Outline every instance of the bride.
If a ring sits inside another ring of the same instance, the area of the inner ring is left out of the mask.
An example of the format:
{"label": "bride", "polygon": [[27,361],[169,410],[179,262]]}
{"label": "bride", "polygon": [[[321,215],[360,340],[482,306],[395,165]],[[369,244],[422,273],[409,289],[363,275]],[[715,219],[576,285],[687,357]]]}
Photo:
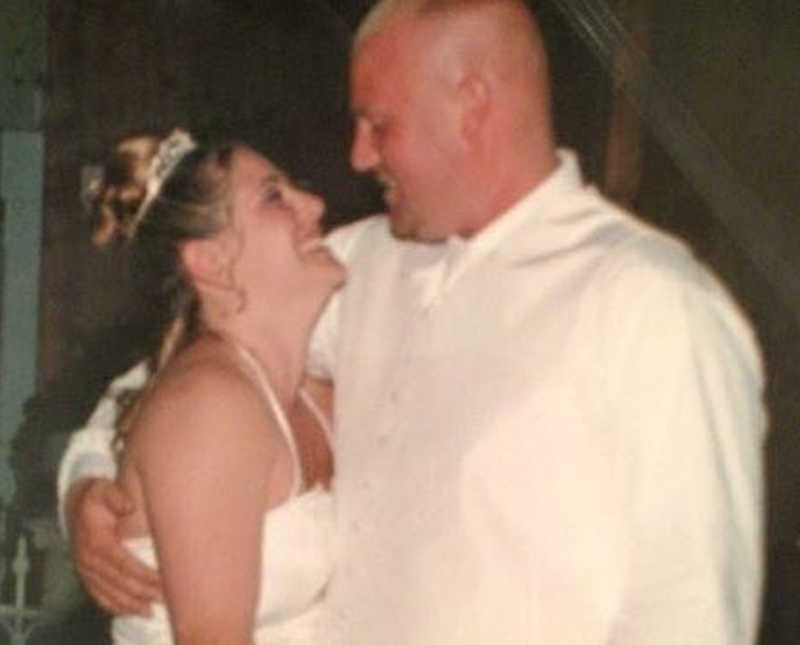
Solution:
{"label": "bride", "polygon": [[[117,645],[226,643],[234,644],[302,642],[312,638],[332,563],[328,547],[332,508],[327,486],[333,465],[324,418],[300,389],[309,333],[328,298],[345,279],[345,271],[321,245],[320,219],[324,206],[320,199],[295,187],[275,165],[243,144],[201,147],[180,129],[165,137],[136,137],[120,143],[92,197],[100,222],[94,241],[103,245],[121,237],[135,246],[152,275],[152,287],[169,298],[169,323],[151,360],[150,378],[138,397],[127,406],[117,427],[118,482],[132,498],[134,510],[121,524],[126,547],[143,562],[158,568],[165,598],[148,617],[127,614],[113,619],[112,636]],[[304,403],[319,422],[310,429],[291,429],[285,410]]]}

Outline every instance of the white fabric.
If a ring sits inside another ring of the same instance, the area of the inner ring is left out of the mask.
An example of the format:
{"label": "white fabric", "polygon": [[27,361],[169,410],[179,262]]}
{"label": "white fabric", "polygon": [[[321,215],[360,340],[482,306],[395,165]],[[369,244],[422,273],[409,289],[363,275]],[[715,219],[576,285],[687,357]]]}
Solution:
{"label": "white fabric", "polygon": [[[582,185],[575,159],[562,153],[562,166],[550,179],[474,239],[436,246],[396,242],[382,217],[362,221],[332,234],[329,243],[350,268],[348,283],[332,303],[315,333],[311,356],[314,370],[336,378],[337,570],[327,593],[335,618],[329,633],[344,645],[538,644],[555,645],[723,645],[754,643],[762,578],[763,515],[761,448],[765,430],[760,359],[752,331],[721,288],[679,243],[628,216]],[[76,438],[61,470],[70,470],[90,432]]]}
{"label": "white fabric", "polygon": [[627,215],[583,185],[573,156],[563,152],[560,170],[476,238],[434,246],[392,240],[385,217],[364,220],[332,234],[329,244],[350,269],[349,281],[318,326],[311,352],[313,370],[335,378],[336,478],[338,568],[327,594],[342,645],[663,644],[702,645],[754,643],[762,576],[762,493],[761,448],[765,430],[760,357],[751,329],[721,287],[681,244]]}
{"label": "white fabric", "polygon": [[[317,642],[323,624],[324,608],[321,604],[321,597],[332,570],[332,558],[330,539],[333,521],[332,499],[330,493],[317,486],[288,500],[265,515],[262,550],[261,579],[265,584],[261,588],[257,605],[254,638],[255,645],[309,645]],[[155,604],[150,618],[133,615],[118,616],[112,622],[112,638],[114,645],[173,645],[173,640],[167,610],[163,604]],[[157,560],[152,539],[147,537],[126,540],[126,547],[144,562],[157,569]]]}
{"label": "white fabric", "polygon": [[111,448],[117,416],[119,412],[118,398],[127,390],[140,390],[147,381],[148,371],[147,361],[141,361],[111,382],[87,421],[86,426],[71,436],[66,450],[61,460],[57,477],[58,509],[59,522],[63,535],[68,536],[66,521],[64,515],[64,504],[67,491],[71,483],[83,477],[103,477],[113,479],[116,474],[116,464],[111,453]]}

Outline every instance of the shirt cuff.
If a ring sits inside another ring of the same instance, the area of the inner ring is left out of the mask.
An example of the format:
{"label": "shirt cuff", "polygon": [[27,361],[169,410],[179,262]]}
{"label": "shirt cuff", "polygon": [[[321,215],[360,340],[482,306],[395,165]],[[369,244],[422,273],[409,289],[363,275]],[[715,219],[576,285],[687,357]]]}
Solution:
{"label": "shirt cuff", "polygon": [[66,518],[66,496],[70,486],[79,480],[89,478],[101,478],[114,479],[116,475],[116,464],[107,452],[83,452],[85,453],[73,455],[72,459],[64,459],[58,474],[57,486],[58,502],[58,515],[59,527],[65,539],[69,539]]}

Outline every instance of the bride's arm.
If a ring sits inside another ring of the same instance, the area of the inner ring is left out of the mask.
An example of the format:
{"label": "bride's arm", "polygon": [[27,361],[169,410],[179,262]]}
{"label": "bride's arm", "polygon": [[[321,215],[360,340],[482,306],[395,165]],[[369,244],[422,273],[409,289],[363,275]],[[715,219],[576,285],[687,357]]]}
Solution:
{"label": "bride's arm", "polygon": [[260,395],[243,377],[217,367],[196,369],[177,380],[163,383],[144,408],[129,441],[131,464],[140,484],[152,536],[155,541],[167,605],[178,644],[251,644],[259,584],[263,520],[269,501],[288,492],[290,472],[277,472],[275,455],[286,448],[278,429],[271,426]]}

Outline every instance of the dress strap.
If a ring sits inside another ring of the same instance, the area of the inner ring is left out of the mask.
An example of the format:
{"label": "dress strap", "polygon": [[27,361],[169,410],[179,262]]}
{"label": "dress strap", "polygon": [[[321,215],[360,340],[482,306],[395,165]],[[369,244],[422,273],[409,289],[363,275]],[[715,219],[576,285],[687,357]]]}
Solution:
{"label": "dress strap", "polygon": [[308,393],[304,388],[300,387],[298,393],[305,406],[312,414],[322,430],[329,448],[333,449],[333,429],[329,420],[320,408],[313,396]]}
{"label": "dress strap", "polygon": [[295,437],[285,412],[272,387],[262,366],[250,349],[229,336],[221,336],[234,347],[238,354],[250,368],[254,375],[257,383],[260,387],[289,448],[294,465],[294,479],[290,496],[295,496],[302,490],[304,483],[304,476]]}

